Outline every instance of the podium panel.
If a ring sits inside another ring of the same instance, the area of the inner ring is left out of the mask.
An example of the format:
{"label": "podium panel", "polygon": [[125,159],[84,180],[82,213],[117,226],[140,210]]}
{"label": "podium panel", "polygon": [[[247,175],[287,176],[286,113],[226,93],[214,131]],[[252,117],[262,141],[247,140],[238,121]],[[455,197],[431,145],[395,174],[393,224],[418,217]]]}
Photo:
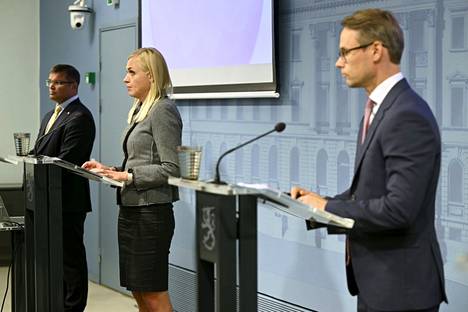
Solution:
{"label": "podium panel", "polygon": [[[236,241],[237,237],[236,220],[236,196],[212,194],[204,192],[196,192],[196,214],[198,250],[198,256],[197,265],[198,269],[199,305],[199,311],[215,311],[215,302],[217,303],[216,311],[236,311]],[[214,279],[215,275],[217,279],[217,286],[215,290]]]}
{"label": "podium panel", "polygon": [[25,254],[26,264],[26,311],[63,311],[63,256],[62,233],[62,200],[61,183],[62,169],[52,164],[39,164],[31,162],[24,162],[24,180],[26,201],[25,218]]}
{"label": "podium panel", "polygon": [[25,201],[24,232],[24,240],[22,234],[15,235],[12,241],[19,254],[13,266],[13,278],[12,303],[13,311],[42,312],[59,312],[64,310],[63,295],[63,253],[62,198],[62,175],[64,170],[68,171],[87,179],[122,188],[123,183],[97,174],[56,157],[40,156],[9,156],[0,157],[0,161],[15,165],[24,165],[24,177],[23,181]]}
{"label": "podium panel", "polygon": [[[257,311],[257,196],[242,188],[225,185],[219,185],[198,181],[193,181],[169,177],[169,184],[196,190],[197,279],[198,283],[198,311],[209,312],[215,311],[220,312]],[[240,293],[237,301],[237,289]]]}
{"label": "podium panel", "polygon": [[[196,190],[196,221],[197,253],[198,307],[199,312],[221,312],[258,311],[257,288],[258,273],[257,252],[257,201],[266,202],[279,210],[305,220],[309,229],[324,227],[335,229],[341,229],[345,231],[353,227],[354,220],[343,218],[304,204],[277,190],[273,190],[264,185],[256,185],[239,184],[235,185],[219,184],[201,181],[186,180],[181,178],[169,177],[168,184]],[[239,301],[236,300],[237,286],[239,290]],[[235,252],[238,245],[238,254]]]}

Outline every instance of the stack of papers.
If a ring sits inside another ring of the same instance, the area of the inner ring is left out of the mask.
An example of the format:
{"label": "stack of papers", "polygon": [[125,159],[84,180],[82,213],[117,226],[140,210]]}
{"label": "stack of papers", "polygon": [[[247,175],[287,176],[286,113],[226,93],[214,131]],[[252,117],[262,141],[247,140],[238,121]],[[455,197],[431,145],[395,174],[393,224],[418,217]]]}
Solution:
{"label": "stack of papers", "polygon": [[354,220],[347,218],[340,217],[329,212],[312,207],[292,198],[286,193],[271,188],[265,184],[252,184],[240,183],[236,186],[250,190],[251,190],[252,194],[257,194],[264,199],[266,203],[272,205],[276,208],[287,213],[306,220],[310,220],[319,223],[326,224],[351,229],[354,225]]}

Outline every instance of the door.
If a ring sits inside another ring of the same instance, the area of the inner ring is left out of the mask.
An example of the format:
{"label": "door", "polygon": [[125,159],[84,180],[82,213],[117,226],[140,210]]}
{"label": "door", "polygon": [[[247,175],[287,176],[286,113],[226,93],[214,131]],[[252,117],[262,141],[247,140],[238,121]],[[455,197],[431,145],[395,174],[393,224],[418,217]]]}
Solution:
{"label": "door", "polygon": [[[100,75],[100,152],[100,158],[102,163],[120,167],[123,159],[121,136],[127,122],[127,114],[131,106],[133,99],[128,96],[123,80],[125,73],[125,67],[129,54],[135,50],[137,45],[135,24],[100,30],[100,62],[101,66]],[[119,270],[117,236],[117,227],[118,207],[116,203],[116,189],[100,184],[100,196],[99,200],[100,208],[100,260],[101,284],[120,291],[124,291],[119,282]]]}

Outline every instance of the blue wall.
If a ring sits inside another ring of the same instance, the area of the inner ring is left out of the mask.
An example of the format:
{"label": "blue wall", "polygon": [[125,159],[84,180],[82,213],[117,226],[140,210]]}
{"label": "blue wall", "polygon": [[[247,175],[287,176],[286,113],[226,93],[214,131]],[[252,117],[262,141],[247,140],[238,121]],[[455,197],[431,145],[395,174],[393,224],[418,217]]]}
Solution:
{"label": "blue wall", "polygon": [[[402,70],[414,88],[428,101],[438,120],[443,137],[443,156],[437,203],[436,225],[443,253],[450,305],[444,306],[443,311],[464,311],[468,305],[468,272],[463,269],[462,258],[468,254],[468,64],[468,5],[466,0],[372,1],[331,1],[279,0],[279,43],[280,99],[242,100],[198,100],[177,102],[184,120],[184,144],[204,146],[203,179],[212,178],[214,161],[223,151],[270,128],[279,120],[289,124],[282,134],[269,136],[224,159],[221,175],[229,182],[263,182],[286,191],[295,184],[304,185],[323,194],[333,195],[347,187],[353,170],[355,137],[365,101],[364,92],[347,88],[335,67],[341,18],[360,8],[383,7],[395,12],[404,31],[407,46],[403,57]],[[322,311],[354,311],[355,301],[347,294],[344,273],[343,236],[326,236],[323,231],[306,232],[302,221],[262,206],[259,210],[259,291],[270,296]],[[106,6],[104,1],[94,1],[95,22],[82,31],[72,31],[68,24],[67,4],[63,1],[43,0],[41,4],[41,78],[45,79],[50,65],[59,62],[73,63],[83,72],[98,71],[99,47],[98,36],[100,28],[137,22],[137,1],[122,1],[119,10]],[[194,270],[194,205],[192,193],[183,191],[176,210],[177,229],[171,252],[171,263]],[[94,88],[84,85],[80,88],[81,97],[98,119],[99,83]],[[41,92],[41,113],[51,108],[44,88]],[[96,262],[90,259],[90,273],[99,275]],[[87,239],[88,249],[97,249],[97,239]],[[91,233],[99,225],[92,217],[88,225]],[[98,158],[97,141],[94,154]]]}
{"label": "blue wall", "polygon": [[[96,86],[85,84],[82,76],[79,92],[80,99],[93,113],[97,129],[100,129],[99,110],[99,31],[104,28],[133,23],[137,24],[137,1],[122,1],[119,9],[107,6],[105,1],[99,1],[95,0],[93,8],[95,12],[91,19],[86,20],[85,27],[77,32],[70,27],[70,18],[67,7],[74,1],[52,0],[41,0],[40,9],[40,105],[41,117],[53,107],[48,95],[48,91],[43,82],[47,79],[50,68],[56,63],[67,63],[76,66],[82,74],[89,72],[96,72]],[[87,218],[85,234],[88,255],[89,277],[95,281],[99,281],[99,266],[98,259],[95,255],[99,254],[99,217],[98,196],[98,188],[93,182],[91,190],[93,203],[93,213]],[[92,157],[99,160],[100,136],[97,132]]]}

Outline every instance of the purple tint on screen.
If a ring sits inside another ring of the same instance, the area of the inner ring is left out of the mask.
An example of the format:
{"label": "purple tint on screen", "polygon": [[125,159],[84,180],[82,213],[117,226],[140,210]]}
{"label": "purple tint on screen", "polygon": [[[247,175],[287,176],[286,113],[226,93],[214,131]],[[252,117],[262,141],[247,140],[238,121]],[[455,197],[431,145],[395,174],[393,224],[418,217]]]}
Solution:
{"label": "purple tint on screen", "polygon": [[[162,52],[170,68],[220,67],[225,66],[242,65],[256,63],[271,63],[271,52],[261,53],[264,48],[271,51],[271,41],[259,40],[259,34],[272,33],[264,31],[261,27],[271,27],[271,15],[266,16],[270,19],[265,21],[265,13],[262,20],[262,14],[265,4],[271,8],[270,0],[197,0],[142,0],[142,46],[154,46]],[[254,61],[252,59],[255,50]]]}
{"label": "purple tint on screen", "polygon": [[257,35],[256,44],[253,54],[250,61],[250,64],[271,64],[273,61],[273,33],[272,12],[273,14],[272,5],[272,0],[263,1],[263,6],[261,19],[260,24],[259,31]]}

